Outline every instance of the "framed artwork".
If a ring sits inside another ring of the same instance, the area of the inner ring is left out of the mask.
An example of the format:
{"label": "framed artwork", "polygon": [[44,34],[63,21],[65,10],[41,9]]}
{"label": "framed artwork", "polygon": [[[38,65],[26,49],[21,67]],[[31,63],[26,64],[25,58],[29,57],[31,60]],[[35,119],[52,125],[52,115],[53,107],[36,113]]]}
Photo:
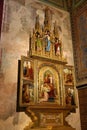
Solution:
{"label": "framed artwork", "polygon": [[60,89],[59,85],[60,87],[60,82],[58,73],[53,67],[48,65],[49,66],[45,65],[47,66],[44,65],[41,69],[40,67],[38,78],[38,82],[39,80],[38,85],[38,99],[39,103],[44,103],[42,102],[49,103],[55,103],[60,104],[60,97],[59,99],[60,95]]}
{"label": "framed artwork", "polygon": [[64,85],[66,85],[70,86],[74,85],[74,81],[73,68],[72,66],[65,66],[64,69]]}
{"label": "framed artwork", "polygon": [[74,78],[74,71],[73,66],[65,66],[64,69],[64,79],[65,93],[65,99],[66,105],[75,105],[75,92],[74,85],[75,87]]}
{"label": "framed artwork", "polygon": [[24,107],[30,105],[28,104],[33,104],[34,102],[34,64],[32,60],[26,57],[22,56],[21,59],[21,64],[20,71],[21,69],[20,74],[20,90],[19,94],[20,92],[19,100],[20,106]]}

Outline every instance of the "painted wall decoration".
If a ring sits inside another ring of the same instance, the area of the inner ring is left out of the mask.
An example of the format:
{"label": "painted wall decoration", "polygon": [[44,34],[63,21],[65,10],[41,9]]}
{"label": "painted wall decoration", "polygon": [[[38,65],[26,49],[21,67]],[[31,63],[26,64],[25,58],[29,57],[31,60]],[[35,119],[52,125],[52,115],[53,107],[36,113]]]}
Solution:
{"label": "painted wall decoration", "polygon": [[75,56],[75,60],[76,66],[75,64],[76,69],[76,73],[77,85],[87,83],[86,81],[87,77],[86,78],[87,74],[87,11],[86,7],[87,9],[87,4],[83,7],[82,7],[74,13],[74,17],[75,17],[74,21],[73,21],[75,25],[74,28],[75,26],[75,32],[74,30],[75,34],[75,39],[74,48],[75,48],[74,50]]}

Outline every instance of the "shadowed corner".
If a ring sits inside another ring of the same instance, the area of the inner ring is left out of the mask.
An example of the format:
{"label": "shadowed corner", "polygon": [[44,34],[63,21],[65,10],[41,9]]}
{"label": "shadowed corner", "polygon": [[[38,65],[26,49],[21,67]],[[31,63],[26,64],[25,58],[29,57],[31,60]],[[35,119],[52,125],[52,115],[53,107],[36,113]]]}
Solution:
{"label": "shadowed corner", "polygon": [[19,104],[20,98],[20,78],[21,66],[20,68],[21,64],[21,60],[18,60],[18,68],[17,81],[17,94],[16,107],[16,112],[21,112],[25,111],[25,108],[24,107],[20,107],[20,102]]}

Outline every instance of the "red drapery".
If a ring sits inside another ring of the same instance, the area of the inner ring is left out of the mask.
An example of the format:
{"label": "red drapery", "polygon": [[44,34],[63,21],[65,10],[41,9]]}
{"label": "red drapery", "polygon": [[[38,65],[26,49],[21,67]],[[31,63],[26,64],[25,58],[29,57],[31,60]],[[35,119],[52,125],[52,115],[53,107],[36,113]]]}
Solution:
{"label": "red drapery", "polygon": [[4,0],[0,0],[0,38],[1,36],[1,31],[2,19],[3,10],[3,6]]}

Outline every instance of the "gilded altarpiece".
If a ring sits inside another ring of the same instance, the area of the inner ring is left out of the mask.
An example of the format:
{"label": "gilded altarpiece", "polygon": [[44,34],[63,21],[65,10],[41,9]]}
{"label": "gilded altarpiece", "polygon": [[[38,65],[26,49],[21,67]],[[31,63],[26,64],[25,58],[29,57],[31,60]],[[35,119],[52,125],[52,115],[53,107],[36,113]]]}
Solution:
{"label": "gilded altarpiece", "polygon": [[19,105],[20,107],[24,107],[28,115],[31,116],[32,121],[31,125],[27,126],[26,126],[24,130],[36,128],[53,129],[53,130],[61,127],[61,129],[73,130],[73,128],[69,127],[67,123],[65,122],[65,118],[68,114],[70,111],[75,110],[75,98],[74,91],[75,93],[74,86],[75,88],[74,79],[73,66],[67,66],[67,60],[63,55],[62,44],[63,44],[61,40],[59,38],[56,21],[54,25],[53,31],[51,31],[51,26],[50,17],[51,13],[49,9],[47,8],[46,7],[45,12],[44,24],[43,28],[40,27],[39,18],[39,16],[36,17],[35,30],[34,28],[33,33],[34,34],[30,35],[29,47],[29,51],[27,57],[23,56],[21,58],[21,65],[20,70],[21,68],[20,75],[20,88]]}

